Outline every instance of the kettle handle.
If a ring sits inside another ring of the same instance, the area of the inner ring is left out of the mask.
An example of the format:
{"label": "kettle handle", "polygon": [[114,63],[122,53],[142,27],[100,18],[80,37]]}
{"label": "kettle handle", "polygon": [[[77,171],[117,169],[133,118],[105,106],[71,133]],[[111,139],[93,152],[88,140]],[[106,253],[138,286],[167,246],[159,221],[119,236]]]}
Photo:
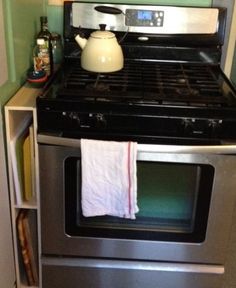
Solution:
{"label": "kettle handle", "polygon": [[99,12],[109,14],[113,14],[117,15],[119,14],[123,14],[123,11],[117,8],[109,6],[101,5],[94,7],[95,10]]}

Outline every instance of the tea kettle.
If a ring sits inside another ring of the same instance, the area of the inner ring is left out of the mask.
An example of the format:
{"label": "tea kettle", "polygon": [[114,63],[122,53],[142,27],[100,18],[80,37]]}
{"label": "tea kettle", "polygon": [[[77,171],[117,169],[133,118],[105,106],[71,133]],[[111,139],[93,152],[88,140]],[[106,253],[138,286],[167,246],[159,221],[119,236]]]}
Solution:
{"label": "tea kettle", "polygon": [[76,42],[78,43],[82,50],[81,59],[81,65],[83,69],[93,72],[103,73],[108,72],[113,72],[123,69],[124,59],[122,50],[117,40],[115,34],[109,31],[105,30],[106,26],[105,24],[100,24],[100,30],[93,32],[90,36],[88,40],[78,35],[75,38]]}

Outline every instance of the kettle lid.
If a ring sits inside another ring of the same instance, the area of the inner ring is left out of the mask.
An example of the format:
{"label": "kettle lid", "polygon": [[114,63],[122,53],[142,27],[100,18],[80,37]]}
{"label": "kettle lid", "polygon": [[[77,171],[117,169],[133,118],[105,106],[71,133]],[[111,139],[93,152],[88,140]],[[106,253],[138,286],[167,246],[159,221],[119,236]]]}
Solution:
{"label": "kettle lid", "polygon": [[91,33],[90,37],[100,39],[107,39],[114,38],[115,36],[115,34],[109,31],[105,30],[106,25],[104,24],[99,24],[100,28],[100,30],[96,31],[92,33]]}

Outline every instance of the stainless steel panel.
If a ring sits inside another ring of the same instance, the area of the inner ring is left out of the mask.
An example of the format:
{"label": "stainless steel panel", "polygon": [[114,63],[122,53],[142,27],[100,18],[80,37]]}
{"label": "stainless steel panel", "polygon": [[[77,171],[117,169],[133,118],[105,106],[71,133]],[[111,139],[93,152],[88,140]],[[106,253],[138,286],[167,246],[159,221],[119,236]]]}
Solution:
{"label": "stainless steel panel", "polygon": [[[137,5],[126,5],[104,4],[72,3],[72,24],[75,28],[79,26],[94,29],[98,29],[100,23],[106,24],[108,30],[119,31],[127,31],[128,26],[125,25],[126,10],[129,9],[163,11],[164,13],[163,27],[155,27],[129,26],[129,32],[139,32],[161,34],[213,34],[217,32],[218,26],[218,20],[219,10],[215,8],[202,8],[180,7]],[[104,5],[119,8],[123,13],[119,15],[113,15],[97,12],[94,8],[99,5]],[[84,17],[85,14],[88,17]]]}
{"label": "stainless steel panel", "polygon": [[154,288],[210,288],[220,288],[224,271],[224,267],[219,265],[199,265],[187,264],[167,263],[132,261],[123,261],[94,259],[50,258],[43,258],[42,261],[43,266],[42,271],[42,276],[43,288],[49,288],[53,287],[62,288],[77,288],[80,286],[84,288],[103,288],[107,287],[118,288],[122,288],[126,287],[133,288],[141,288],[145,287]]}
{"label": "stainless steel panel", "polygon": [[[117,239],[103,239],[102,236],[97,238],[73,237],[65,234],[64,221],[64,201],[63,163],[66,157],[80,157],[80,148],[46,145],[40,144],[39,148],[40,164],[41,214],[45,216],[42,219],[42,248],[44,254],[71,255],[89,257],[100,257],[145,260],[174,261],[181,262],[210,263],[224,263],[225,252],[229,233],[231,225],[231,220],[235,198],[235,190],[236,174],[234,173],[236,165],[236,156],[224,155],[204,154],[162,153],[150,153],[146,152],[141,154],[141,159],[145,159],[155,161],[163,161],[173,163],[188,163],[209,164],[213,166],[215,170],[215,175],[207,229],[206,240],[202,243],[188,243]],[[80,142],[75,140],[77,144]]]}
{"label": "stainless steel panel", "polygon": [[[195,145],[197,146],[173,145],[162,145],[138,144],[138,154],[148,153],[150,156],[149,158],[153,156],[154,158],[154,153],[182,153],[187,154],[185,153],[204,154],[236,154],[236,144],[227,145],[203,146]],[[41,134],[38,134],[38,143],[56,145],[70,147],[80,147],[80,139],[74,139],[52,136],[45,135]],[[140,160],[140,156],[138,159]]]}

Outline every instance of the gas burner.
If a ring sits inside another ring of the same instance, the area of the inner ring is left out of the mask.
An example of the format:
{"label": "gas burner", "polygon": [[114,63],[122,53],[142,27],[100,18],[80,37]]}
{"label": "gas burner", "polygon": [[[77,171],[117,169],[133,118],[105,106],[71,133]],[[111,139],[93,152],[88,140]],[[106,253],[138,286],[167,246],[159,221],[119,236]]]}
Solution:
{"label": "gas burner", "polygon": [[193,96],[195,97],[200,95],[198,94],[200,94],[198,90],[189,88],[182,87],[184,88],[176,88],[175,90],[179,95],[186,96]]}
{"label": "gas burner", "polygon": [[187,84],[188,83],[188,79],[184,78],[179,77],[181,78],[176,77],[177,79],[176,78],[176,83],[181,84]]}
{"label": "gas burner", "polygon": [[57,90],[57,98],[64,99],[91,102],[108,102],[121,103],[129,105],[133,104],[152,105],[179,105],[212,107],[217,105],[217,107],[228,106],[232,105],[232,100],[235,104],[235,99],[230,96],[230,92],[221,83],[223,79],[216,66],[203,65],[184,63],[164,63],[133,61],[127,60],[122,70],[118,72],[102,74],[98,74],[86,71],[81,68],[80,63],[70,66],[63,79],[65,84],[62,84],[62,89]]}
{"label": "gas burner", "polygon": [[98,83],[96,82],[93,84],[89,84],[86,86],[86,90],[91,91],[103,92],[107,92],[110,91],[110,86],[107,84],[102,82]]}

